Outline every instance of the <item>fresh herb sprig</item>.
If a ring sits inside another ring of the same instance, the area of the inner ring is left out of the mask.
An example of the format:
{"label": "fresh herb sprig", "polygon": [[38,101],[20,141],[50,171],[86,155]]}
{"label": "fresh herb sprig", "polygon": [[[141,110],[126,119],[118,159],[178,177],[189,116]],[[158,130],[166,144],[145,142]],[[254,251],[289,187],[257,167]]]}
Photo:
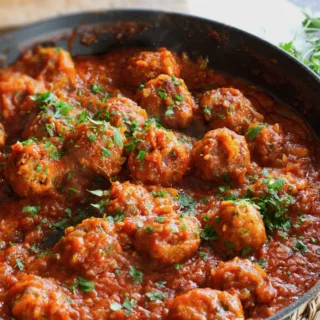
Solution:
{"label": "fresh herb sprig", "polygon": [[299,60],[307,66],[316,73],[320,76],[320,17],[312,17],[304,12],[305,18],[302,23],[303,31],[305,35],[308,46],[308,50],[306,52],[302,52],[298,50],[294,42],[294,40],[286,43],[280,43],[279,46],[284,50]]}

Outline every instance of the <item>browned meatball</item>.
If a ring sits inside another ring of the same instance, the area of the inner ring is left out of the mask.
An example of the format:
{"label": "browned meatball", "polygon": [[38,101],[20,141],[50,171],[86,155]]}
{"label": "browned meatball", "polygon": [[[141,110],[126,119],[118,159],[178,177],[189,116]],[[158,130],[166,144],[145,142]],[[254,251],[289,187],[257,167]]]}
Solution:
{"label": "browned meatball", "polygon": [[65,267],[85,276],[92,277],[104,271],[111,272],[118,268],[122,258],[122,249],[118,241],[114,224],[106,220],[97,218],[90,218],[75,227],[66,228],[65,235],[54,247],[54,251],[58,260]]}
{"label": "browned meatball", "polygon": [[45,92],[44,84],[29,77],[29,76],[19,73],[15,73],[11,72],[4,72],[5,76],[1,77],[0,86],[0,116],[3,121],[3,123],[10,126],[10,133],[13,135],[20,135],[29,114],[36,109],[36,103],[31,98],[36,92]]}
{"label": "browned meatball", "polygon": [[13,285],[8,292],[7,299],[9,307],[13,317],[18,320],[62,320],[79,319],[79,313],[73,308],[71,299],[68,294],[68,290],[58,285],[54,279],[46,279],[32,275],[24,275],[22,279]]}
{"label": "browned meatball", "polygon": [[80,164],[92,170],[98,174],[108,178],[117,175],[121,170],[122,165],[126,159],[123,156],[124,145],[126,141],[124,134],[124,128],[116,128],[104,121],[97,121],[91,120],[77,126],[76,129],[75,138],[71,147],[71,153],[75,156]]}
{"label": "browned meatball", "polygon": [[186,217],[181,218],[177,215],[173,216],[166,216],[159,219],[158,217],[149,219],[145,222],[143,227],[136,232],[134,238],[134,246],[138,251],[147,255],[156,263],[159,263],[165,265],[177,264],[186,260],[194,255],[198,249],[200,244],[200,235],[197,223],[192,217],[184,216]]}
{"label": "browned meatball", "polygon": [[236,257],[230,261],[220,263],[217,268],[212,271],[211,279],[209,280],[210,286],[216,289],[228,291],[232,294],[238,295],[245,309],[252,307],[257,303],[268,304],[276,297],[276,290],[273,288],[268,276],[260,266],[249,261],[249,260]]}
{"label": "browned meatball", "polygon": [[123,75],[123,79],[126,84],[131,87],[136,88],[161,74],[173,75],[179,77],[180,73],[180,69],[178,64],[175,58],[172,53],[165,48],[159,48],[157,52],[147,51],[142,51],[137,53],[128,59],[126,68],[124,70]]}
{"label": "browned meatball", "polygon": [[178,194],[178,190],[172,188],[152,187],[148,191],[143,185],[133,184],[127,181],[123,183],[116,181],[112,185],[105,208],[108,215],[122,214],[127,217],[130,216],[143,216],[158,215],[170,213],[179,208],[173,199]]}
{"label": "browned meatball", "polygon": [[189,320],[193,319],[210,320],[239,320],[244,319],[244,316],[242,306],[238,298],[226,292],[214,290],[207,288],[202,289],[195,289],[176,297],[171,303],[169,307],[169,312],[167,320]]}
{"label": "browned meatball", "polygon": [[210,127],[213,129],[226,127],[239,134],[244,134],[246,131],[250,123],[258,121],[263,121],[263,116],[256,111],[249,100],[245,98],[243,94],[239,90],[232,88],[220,88],[216,90],[211,90],[204,93],[201,98],[200,105],[203,111],[205,119],[210,123]]}
{"label": "browned meatball", "polygon": [[39,143],[32,140],[27,140],[21,143],[19,142],[12,146],[12,152],[7,161],[4,173],[7,180],[17,194],[23,197],[28,197],[40,195],[47,195],[55,193],[64,173],[64,166],[61,160],[61,146],[59,145],[59,141],[52,139]]}
{"label": "browned meatball", "polygon": [[74,129],[74,126],[77,122],[77,115],[81,113],[81,109],[77,108],[50,92],[36,94],[33,98],[40,111],[34,118],[32,117],[25,126],[22,135],[25,139],[32,137],[40,138],[58,136],[61,138],[66,138],[70,136]]}
{"label": "browned meatball", "polygon": [[266,124],[254,123],[249,128],[247,134],[247,138],[254,157],[260,165],[279,167],[285,163],[283,161],[285,156],[284,151],[285,153],[284,145],[285,147],[285,136],[283,130],[279,124],[275,124],[271,126]]}
{"label": "browned meatball", "polygon": [[123,97],[116,97],[110,99],[105,103],[100,105],[100,110],[96,113],[94,118],[98,120],[104,120],[110,122],[113,126],[118,127],[125,126],[129,132],[135,131],[136,128],[141,126],[147,118],[147,114],[145,110],[140,107],[133,101],[127,98]]}
{"label": "browned meatball", "polygon": [[248,168],[250,165],[250,155],[245,138],[226,128],[225,128],[208,131],[203,139],[196,142],[193,147],[192,154],[192,159],[195,170],[195,174],[202,179],[219,183],[232,181],[238,183],[242,183]]}
{"label": "browned meatball", "polygon": [[174,133],[152,125],[137,133],[134,140],[136,143],[135,151],[130,154],[128,164],[129,170],[133,179],[137,181],[142,181],[142,183],[166,186],[170,186],[181,179],[189,169],[190,157],[189,146],[185,143],[179,141]]}
{"label": "browned meatball", "polygon": [[16,64],[17,68],[25,73],[38,80],[42,80],[48,82],[50,85],[50,90],[55,89],[64,89],[70,86],[74,87],[76,84],[76,70],[71,56],[69,52],[61,48],[49,47],[41,47],[39,46],[32,50],[29,50],[25,52]]}
{"label": "browned meatball", "polygon": [[241,251],[244,255],[247,251],[249,253],[255,250],[259,250],[267,240],[265,227],[260,212],[250,203],[244,200],[240,200],[238,201],[225,201],[221,202],[219,212],[215,215],[214,222],[214,229],[218,236],[218,241],[223,251],[229,250],[239,254]]}
{"label": "browned meatball", "polygon": [[194,100],[183,80],[166,75],[161,75],[156,78],[148,81],[143,89],[138,91],[136,96],[138,103],[147,110],[149,116],[155,116],[160,118],[162,123],[174,128],[184,128],[188,126],[193,115],[193,111],[196,107]]}

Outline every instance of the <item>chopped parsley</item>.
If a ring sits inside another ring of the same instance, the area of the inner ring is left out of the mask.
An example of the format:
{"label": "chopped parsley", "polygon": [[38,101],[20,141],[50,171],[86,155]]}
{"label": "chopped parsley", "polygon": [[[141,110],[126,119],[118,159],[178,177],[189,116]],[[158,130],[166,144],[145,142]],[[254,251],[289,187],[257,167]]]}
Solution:
{"label": "chopped parsley", "polygon": [[209,106],[205,105],[204,104],[203,109],[204,114],[209,115],[207,116],[211,116],[211,108]]}
{"label": "chopped parsley", "polygon": [[164,88],[159,88],[157,91],[158,94],[160,98],[165,100],[167,98],[167,94]]}
{"label": "chopped parsley", "polygon": [[144,150],[139,150],[138,154],[137,155],[137,160],[139,161],[143,161],[145,158],[147,154],[148,153]]}
{"label": "chopped parsley", "polygon": [[130,268],[129,273],[131,277],[132,277],[135,284],[138,284],[142,282],[144,276],[143,272],[140,271],[136,268],[132,266],[130,266]]}
{"label": "chopped parsley", "polygon": [[163,292],[158,291],[156,292],[147,292],[145,295],[152,301],[161,300],[165,299],[168,295],[167,293],[163,293]]}
{"label": "chopped parsley", "polygon": [[55,124],[53,123],[49,124],[46,124],[45,126],[48,133],[50,137],[53,137],[54,135]]}
{"label": "chopped parsley", "polygon": [[261,130],[266,126],[264,125],[259,125],[251,127],[248,130],[247,134],[249,141],[252,141],[259,135]]}
{"label": "chopped parsley", "polygon": [[199,256],[202,257],[203,260],[206,261],[208,260],[209,256],[207,253],[203,252],[199,252]]}
{"label": "chopped parsley", "polygon": [[210,241],[217,240],[218,238],[218,237],[212,226],[208,225],[206,225],[202,231],[201,234],[201,238],[205,240]]}
{"label": "chopped parsley", "polygon": [[266,263],[265,259],[259,259],[261,260],[257,261],[257,263],[260,267],[264,269],[266,265]]}
{"label": "chopped parsley", "polygon": [[175,86],[180,86],[181,84],[179,80],[173,75],[172,74],[171,79],[172,81]]}
{"label": "chopped parsley", "polygon": [[130,299],[126,298],[122,305],[124,309],[126,309],[127,312],[126,315],[129,316],[131,312],[132,312],[135,307],[137,303],[137,301],[133,299]]}
{"label": "chopped parsley", "polygon": [[23,213],[29,213],[29,217],[35,217],[40,210],[42,208],[39,206],[24,206],[22,210]]}
{"label": "chopped parsley", "polygon": [[122,309],[122,305],[118,303],[114,303],[116,302],[110,304],[110,309],[114,311],[117,311]]}
{"label": "chopped parsley", "polygon": [[155,283],[155,287],[156,286],[159,288],[164,288],[166,283],[168,282],[165,281],[159,281]]}
{"label": "chopped parsley", "polygon": [[165,113],[165,117],[168,118],[172,116],[173,114],[174,116],[174,110],[175,106],[168,106],[168,107]]}
{"label": "chopped parsley", "polygon": [[20,271],[24,269],[24,265],[22,261],[20,261],[22,260],[18,258],[14,259],[16,260],[16,265],[15,265]]}
{"label": "chopped parsley", "polygon": [[224,241],[226,242],[224,243],[226,247],[230,249],[234,249],[235,247],[235,246],[232,242],[228,241]]}
{"label": "chopped parsley", "polygon": [[304,243],[300,240],[297,240],[293,246],[293,248],[292,248],[294,252],[300,252],[302,254],[306,253],[308,250],[308,249]]}
{"label": "chopped parsley", "polygon": [[106,196],[110,193],[109,192],[108,190],[86,190],[89,192],[94,195],[98,196],[99,197]]}
{"label": "chopped parsley", "polygon": [[217,117],[223,120],[227,119],[226,118],[226,116],[220,113],[216,113]]}
{"label": "chopped parsley", "polygon": [[116,128],[115,130],[114,137],[114,144],[120,147],[121,148],[123,148],[123,139],[119,130],[119,129]]}
{"label": "chopped parsley", "polygon": [[174,267],[175,270],[180,270],[185,266],[182,264],[175,264]]}
{"label": "chopped parsley", "polygon": [[195,212],[194,210],[197,204],[197,202],[190,196],[182,192],[179,192],[178,198],[180,202],[180,205],[184,215],[191,215],[195,214]]}
{"label": "chopped parsley", "polygon": [[179,101],[184,101],[184,97],[181,93],[180,95],[176,95],[174,96],[174,100]]}
{"label": "chopped parsley", "polygon": [[167,195],[169,193],[165,190],[159,190],[158,192],[152,191],[151,194],[155,197],[163,197]]}
{"label": "chopped parsley", "polygon": [[98,84],[92,84],[90,87],[92,93],[97,94],[97,93],[101,93],[103,90],[102,86]]}
{"label": "chopped parsley", "polygon": [[145,229],[145,233],[152,233],[153,229],[153,227],[149,226],[148,225]]}
{"label": "chopped parsley", "polygon": [[89,281],[85,278],[80,276],[80,277],[77,278],[75,282],[71,287],[71,289],[74,293],[76,289],[78,289],[83,292],[87,293],[88,292],[92,292],[94,289],[94,282],[90,281]]}

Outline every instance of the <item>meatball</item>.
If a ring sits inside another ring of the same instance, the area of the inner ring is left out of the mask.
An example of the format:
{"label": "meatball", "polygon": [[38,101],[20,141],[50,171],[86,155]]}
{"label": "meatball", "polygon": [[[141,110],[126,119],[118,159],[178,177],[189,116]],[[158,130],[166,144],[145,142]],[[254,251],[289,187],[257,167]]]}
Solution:
{"label": "meatball", "polygon": [[216,232],[218,237],[218,241],[223,251],[230,250],[236,253],[243,253],[250,252],[254,250],[259,250],[267,240],[265,227],[259,211],[250,203],[244,200],[237,201],[225,201],[221,202],[219,212],[215,215],[214,222],[214,229]]}
{"label": "meatball", "polygon": [[214,290],[207,288],[202,289],[195,289],[176,297],[171,303],[167,320],[187,320],[194,319],[219,320],[223,319],[236,320],[244,319],[244,316],[242,306],[238,298],[226,292]]}
{"label": "meatball", "polygon": [[140,105],[147,110],[148,116],[155,116],[160,118],[162,123],[174,128],[184,128],[188,126],[193,115],[193,111],[196,107],[194,100],[183,80],[168,76],[169,75],[161,75],[156,78],[148,81],[143,89],[137,92],[137,100]]}
{"label": "meatball", "polygon": [[64,174],[64,166],[61,160],[61,146],[57,140],[53,139],[38,143],[30,139],[21,143],[19,142],[12,146],[12,152],[8,159],[4,172],[6,178],[16,193],[22,197],[41,196],[54,194]]}
{"label": "meatball", "polygon": [[120,212],[127,216],[146,216],[151,215],[153,210],[154,204],[153,198],[149,192],[141,185],[136,185],[129,182],[121,183],[117,181],[113,183],[110,192],[110,198],[111,200],[107,202],[106,207],[106,213],[112,215]]}
{"label": "meatball", "polygon": [[55,245],[54,250],[58,261],[60,261],[63,266],[87,277],[92,277],[102,272],[112,272],[118,268],[122,260],[122,249],[118,240],[114,224],[106,220],[98,218],[90,218],[75,227],[70,227],[66,229],[64,237]]}
{"label": "meatball", "polygon": [[3,149],[5,145],[6,139],[6,134],[5,129],[2,123],[0,123],[0,149]]}
{"label": "meatball", "polygon": [[216,269],[211,272],[211,277],[209,280],[210,286],[215,289],[227,291],[232,294],[236,294],[240,299],[245,309],[252,307],[257,303],[266,304],[270,303],[276,297],[276,291],[271,284],[267,274],[265,272],[259,265],[253,263],[246,259],[241,259],[237,257],[232,260],[225,262],[221,262]]}
{"label": "meatball", "polygon": [[140,107],[133,101],[124,97],[119,98],[113,98],[109,99],[105,104],[101,104],[100,109],[95,115],[94,118],[98,120],[104,120],[110,122],[113,126],[118,127],[125,126],[128,132],[135,132],[136,128],[141,126],[147,118],[147,114],[145,110]]}
{"label": "meatball", "polygon": [[205,92],[200,99],[200,106],[202,109],[204,114],[205,120],[209,122],[211,128],[213,129],[226,127],[239,134],[244,134],[246,131],[250,123],[258,121],[263,121],[263,116],[256,111],[249,100],[245,98],[239,90],[232,88],[220,88],[218,89]]}
{"label": "meatball", "polygon": [[170,76],[175,75],[173,76],[180,77],[180,69],[178,64],[173,54],[165,48],[159,48],[157,52],[147,51],[142,51],[137,53],[128,59],[127,64],[124,70],[123,77],[124,82],[129,86],[136,88],[161,74],[166,74]]}
{"label": "meatball", "polygon": [[13,285],[8,292],[7,299],[9,307],[13,317],[18,320],[58,320],[79,319],[79,313],[72,307],[70,298],[67,293],[67,290],[57,284],[55,280],[51,279],[46,279],[32,275],[24,275],[22,279]]}
{"label": "meatball", "polygon": [[76,129],[75,138],[71,147],[71,152],[77,159],[80,164],[107,178],[117,175],[120,172],[125,159],[123,155],[124,144],[126,141],[123,130],[125,128],[116,128],[104,121],[98,121],[90,120],[77,126]]}
{"label": "meatball", "polygon": [[43,83],[35,80],[26,75],[19,73],[6,72],[4,77],[0,80],[0,116],[3,120],[3,124],[10,125],[10,135],[20,135],[26,121],[27,116],[35,110],[36,110],[36,104],[31,98],[31,96],[38,92],[44,92],[45,90]]}
{"label": "meatball", "polygon": [[133,179],[148,184],[160,185],[165,186],[170,186],[181,179],[189,169],[190,158],[190,154],[188,145],[182,141],[178,141],[177,137],[173,132],[151,125],[135,135],[133,143],[136,143],[135,151],[130,154],[128,162],[128,167]]}
{"label": "meatball", "polygon": [[76,70],[71,56],[69,52],[61,48],[49,47],[42,47],[38,46],[33,50],[29,50],[25,52],[15,65],[15,67],[32,77],[38,80],[42,80],[50,83],[50,89],[64,89],[70,86],[74,87],[76,84]]}
{"label": "meatball", "polygon": [[283,165],[284,156],[285,136],[283,130],[279,124],[275,124],[271,126],[266,124],[253,123],[249,128],[247,134],[247,138],[249,142],[249,147],[251,148],[254,159],[256,159],[258,163],[265,166],[269,166],[278,167]]}
{"label": "meatball", "polygon": [[203,139],[198,141],[193,145],[192,156],[192,160],[195,171],[195,175],[204,180],[220,183],[231,181],[237,183],[241,183],[244,181],[245,175],[250,165],[250,155],[245,138],[226,128],[225,128],[208,131]]}
{"label": "meatball", "polygon": [[27,139],[31,137],[35,137],[39,139],[47,138],[57,136],[55,137],[60,137],[67,138],[71,136],[73,132],[77,120],[76,116],[81,113],[80,109],[74,107],[63,100],[59,100],[52,94],[44,93],[46,94],[38,95],[39,100],[46,99],[51,94],[52,104],[47,105],[44,111],[41,111],[30,123],[25,126],[22,134],[23,138]]}
{"label": "meatball", "polygon": [[136,232],[134,238],[134,246],[138,251],[147,255],[157,264],[168,265],[176,264],[184,261],[193,256],[199,248],[200,242],[200,233],[196,221],[191,217],[186,216],[180,219],[178,215],[173,216],[169,216],[158,218],[150,218],[145,222],[143,227]]}

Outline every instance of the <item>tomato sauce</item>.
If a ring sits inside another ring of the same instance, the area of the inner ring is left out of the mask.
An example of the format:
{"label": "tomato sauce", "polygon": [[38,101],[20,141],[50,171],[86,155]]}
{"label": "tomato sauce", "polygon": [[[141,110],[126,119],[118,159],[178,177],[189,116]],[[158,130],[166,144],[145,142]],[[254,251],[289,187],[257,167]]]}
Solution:
{"label": "tomato sauce", "polygon": [[54,319],[265,319],[296,300],[320,280],[320,207],[318,157],[318,141],[309,127],[288,107],[255,85],[217,71],[203,57],[193,61],[186,53],[174,53],[164,48],[153,50],[126,48],[98,56],[72,56],[64,49],[38,47],[25,53],[12,65],[0,72],[0,319]]}

